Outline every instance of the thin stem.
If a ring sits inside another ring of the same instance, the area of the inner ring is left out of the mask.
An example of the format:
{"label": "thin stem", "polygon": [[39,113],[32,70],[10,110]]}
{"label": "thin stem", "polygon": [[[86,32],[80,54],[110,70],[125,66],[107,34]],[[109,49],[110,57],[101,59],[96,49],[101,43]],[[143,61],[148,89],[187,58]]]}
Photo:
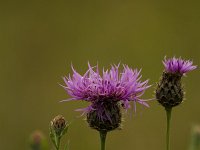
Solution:
{"label": "thin stem", "polygon": [[60,140],[61,138],[60,137],[56,137],[56,150],[59,150],[60,148]]}
{"label": "thin stem", "polygon": [[60,148],[60,139],[57,147],[57,150],[61,149]]}
{"label": "thin stem", "polygon": [[106,139],[107,131],[99,131],[100,135],[101,145],[101,150],[105,150],[105,145]]}
{"label": "thin stem", "polygon": [[167,128],[166,137],[166,150],[170,150],[170,129],[171,115],[172,108],[166,108],[167,124]]}

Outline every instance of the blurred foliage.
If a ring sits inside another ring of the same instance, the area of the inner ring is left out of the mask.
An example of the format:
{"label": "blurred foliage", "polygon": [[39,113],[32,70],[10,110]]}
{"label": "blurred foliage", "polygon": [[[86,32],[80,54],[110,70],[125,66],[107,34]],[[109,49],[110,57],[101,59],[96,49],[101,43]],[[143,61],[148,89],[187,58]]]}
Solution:
{"label": "blurred foliage", "polygon": [[46,137],[45,137],[41,131],[37,130],[33,132],[30,137],[30,149],[33,150],[47,150],[49,149]]}
{"label": "blurred foliage", "polygon": [[194,126],[193,126],[191,134],[191,141],[189,150],[200,150],[200,126],[198,125]]}
{"label": "blurred foliage", "polygon": [[[159,78],[162,73],[163,67],[161,60],[166,56],[175,56],[193,60],[195,64],[200,65],[200,0],[194,0],[188,1],[184,0],[168,1],[151,0],[153,1],[143,0],[125,1],[119,0],[85,1],[77,0],[73,1],[69,0],[62,1],[17,0],[19,1],[0,1],[0,76],[1,84],[0,88],[1,94],[0,115],[1,119],[0,128],[2,130],[0,136],[0,147],[4,150],[25,150],[29,148],[27,142],[30,133],[36,129],[41,129],[47,136],[49,131],[48,126],[51,118],[57,114],[62,114],[69,120],[76,119],[68,132],[70,139],[70,149],[84,149],[91,150],[99,148],[99,135],[88,127],[83,118],[76,118],[80,114],[74,111],[74,109],[84,107],[88,103],[74,102],[59,103],[59,101],[69,97],[58,83],[63,83],[61,76],[67,75],[71,72],[70,65],[73,64],[77,71],[83,73],[87,68],[88,60],[93,65],[99,63],[100,68],[104,67],[107,68],[112,63],[125,63],[132,67],[142,68],[143,79],[149,78],[154,87]],[[160,107],[156,101],[150,103],[151,108],[147,109],[139,106],[136,115],[124,114],[125,120],[123,130],[109,133],[107,139],[107,149],[122,150],[120,149],[157,150],[164,149],[165,135],[165,113],[162,107]],[[186,99],[184,103],[173,111],[172,124],[172,149],[183,150],[188,148],[189,140],[189,132],[191,124],[200,122],[200,104],[198,92],[199,92],[199,69],[188,74],[188,77],[184,79],[186,94]],[[155,88],[150,88],[143,98],[150,98],[154,97],[153,92]]]}

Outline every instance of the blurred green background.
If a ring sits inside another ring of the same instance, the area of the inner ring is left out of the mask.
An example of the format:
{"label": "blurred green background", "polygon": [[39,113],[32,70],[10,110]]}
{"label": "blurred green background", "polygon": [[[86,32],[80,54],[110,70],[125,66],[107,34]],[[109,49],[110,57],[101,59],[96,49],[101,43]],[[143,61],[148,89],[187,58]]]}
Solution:
{"label": "blurred green background", "polygon": [[[58,114],[63,114],[68,121],[75,119],[64,141],[70,140],[70,146],[71,150],[90,150],[99,149],[99,136],[97,132],[89,128],[83,118],[77,118],[80,114],[73,109],[84,107],[88,103],[78,102],[59,103],[59,101],[69,97],[65,92],[58,84],[63,82],[61,77],[72,72],[69,64],[73,63],[74,67],[82,74],[86,70],[88,60],[93,66],[98,62],[100,66],[110,67],[110,63],[124,63],[134,68],[142,68],[143,80],[149,78],[154,87],[162,72],[163,68],[161,61],[165,56],[181,56],[186,59],[192,59],[196,65],[200,65],[200,0],[194,0],[188,1],[184,0],[168,1],[151,0],[135,0],[131,1],[125,0],[104,0],[100,1],[94,0],[90,0],[43,1],[36,0],[32,1],[19,0],[17,1],[0,1],[0,79],[1,83],[0,88],[0,103],[0,149],[5,150],[24,150],[28,149],[28,143],[29,135],[36,129],[41,129],[48,137],[48,128],[50,120]],[[115,131],[109,134],[107,140],[107,150],[163,150],[165,145],[165,113],[163,108],[155,101],[149,103],[152,108],[146,109],[139,106],[137,114],[133,116],[125,115],[124,129],[121,131]],[[173,110],[172,127],[172,134],[171,145],[174,150],[187,150],[189,143],[190,127],[196,123],[200,123],[199,77],[200,73],[198,69],[188,74],[187,78],[183,78],[186,91],[186,101],[180,106]],[[154,88],[150,88],[143,98],[149,98],[153,97]]]}

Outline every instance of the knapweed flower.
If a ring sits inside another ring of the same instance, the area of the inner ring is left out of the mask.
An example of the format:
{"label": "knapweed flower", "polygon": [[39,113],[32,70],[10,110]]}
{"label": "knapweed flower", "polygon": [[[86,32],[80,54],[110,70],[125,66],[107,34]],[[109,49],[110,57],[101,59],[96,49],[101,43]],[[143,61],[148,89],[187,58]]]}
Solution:
{"label": "knapweed flower", "polygon": [[119,127],[121,122],[121,106],[126,110],[131,107],[130,102],[137,102],[143,105],[148,106],[145,100],[141,99],[141,97],[144,93],[146,89],[150,87],[148,84],[148,80],[144,81],[140,81],[141,77],[140,72],[142,71],[137,69],[133,70],[126,65],[123,65],[123,70],[120,74],[119,69],[119,65],[113,65],[110,70],[103,71],[101,76],[99,72],[98,66],[92,67],[88,64],[89,68],[84,75],[80,75],[72,66],[73,73],[72,78],[69,74],[69,77],[62,77],[66,85],[63,86],[64,88],[72,98],[67,100],[62,100],[64,101],[75,100],[73,101],[79,100],[83,100],[91,103],[91,105],[86,108],[81,109],[77,109],[87,114],[87,121],[89,124],[89,126],[100,131],[104,130],[109,131],[113,130]]}
{"label": "knapweed flower", "polygon": [[165,71],[169,73],[173,73],[182,75],[193,70],[197,68],[197,66],[194,66],[192,61],[188,60],[184,60],[180,58],[176,58],[174,57],[170,59],[166,59],[166,56],[163,62],[163,63],[165,67]]}
{"label": "knapweed flower", "polygon": [[180,59],[182,58],[177,58],[173,57],[173,58],[166,59],[166,57],[163,62],[163,63],[165,67],[163,74],[159,83],[156,90],[156,97],[159,103],[163,105],[166,108],[171,108],[180,104],[183,100],[184,93],[183,90],[181,82],[181,77],[187,73],[197,68],[197,66],[194,66],[192,61],[186,60]]}

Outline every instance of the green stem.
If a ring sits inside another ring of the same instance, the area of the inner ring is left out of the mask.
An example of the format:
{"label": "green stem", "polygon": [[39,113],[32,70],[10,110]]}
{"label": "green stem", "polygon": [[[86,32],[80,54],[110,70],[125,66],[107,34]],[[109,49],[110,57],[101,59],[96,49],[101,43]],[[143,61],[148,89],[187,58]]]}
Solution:
{"label": "green stem", "polygon": [[57,150],[61,149],[60,148],[60,139],[57,147]]}
{"label": "green stem", "polygon": [[166,137],[166,150],[170,150],[170,129],[171,115],[172,108],[166,108],[167,124],[167,128]]}
{"label": "green stem", "polygon": [[107,131],[99,131],[100,135],[101,145],[101,150],[105,150],[105,143],[106,139]]}
{"label": "green stem", "polygon": [[59,150],[60,148],[60,140],[61,138],[60,137],[56,137],[56,150]]}

